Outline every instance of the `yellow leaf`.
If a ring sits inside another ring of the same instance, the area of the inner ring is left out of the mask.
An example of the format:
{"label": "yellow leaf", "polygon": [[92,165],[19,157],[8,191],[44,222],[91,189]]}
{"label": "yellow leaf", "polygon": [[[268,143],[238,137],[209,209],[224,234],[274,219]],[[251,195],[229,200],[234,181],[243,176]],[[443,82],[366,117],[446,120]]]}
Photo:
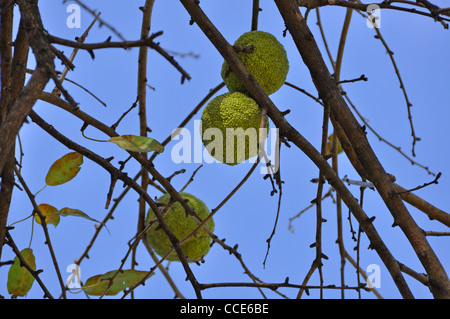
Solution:
{"label": "yellow leaf", "polygon": [[[331,134],[328,138],[328,142],[326,144],[326,150],[327,154],[331,153],[331,152],[333,145],[333,138],[334,134]],[[343,152],[343,149],[341,145],[339,140],[337,140],[337,154],[341,154],[339,153]]]}
{"label": "yellow leaf", "polygon": [[[55,227],[59,224],[60,220],[60,216],[58,210],[54,207],[48,204],[39,204],[38,207],[41,213],[46,217],[45,220],[46,224],[51,224],[55,226]],[[36,215],[35,213],[34,217],[37,223],[41,225],[41,220],[37,213]]]}
{"label": "yellow leaf", "polygon": [[83,162],[83,156],[76,152],[72,152],[65,155],[53,163],[48,172],[45,180],[47,185],[54,186],[66,183],[75,177],[78,173],[80,169],[79,165],[80,166]]}

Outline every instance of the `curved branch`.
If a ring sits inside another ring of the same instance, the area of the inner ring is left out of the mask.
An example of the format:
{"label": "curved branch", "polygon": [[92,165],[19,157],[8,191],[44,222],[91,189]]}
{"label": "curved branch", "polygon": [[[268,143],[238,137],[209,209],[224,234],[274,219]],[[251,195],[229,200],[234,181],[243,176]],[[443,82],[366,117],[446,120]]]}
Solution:
{"label": "curved branch", "polygon": [[[403,7],[395,6],[390,3],[395,2],[402,2],[400,1],[384,1],[379,3],[363,4],[363,3],[344,0],[332,0],[334,1],[326,0],[296,0],[297,5],[301,7],[305,7],[310,9],[315,8],[326,6],[337,6],[341,7],[350,8],[363,11],[367,11],[368,7],[372,5],[376,5],[381,9],[387,9],[411,13],[433,18],[434,19],[441,22],[446,21],[450,21],[450,19],[445,17],[440,16],[441,14],[446,16],[450,16],[450,13],[448,9],[441,9],[433,5],[437,9],[433,11],[429,9],[430,13],[417,10],[416,8],[407,8]],[[430,9],[423,6],[417,6],[420,8]]]}
{"label": "curved branch", "polygon": [[331,112],[346,134],[358,158],[369,177],[368,179],[373,182],[383,200],[393,216],[395,221],[401,228],[410,242],[422,264],[430,277],[431,291],[436,298],[450,298],[450,282],[445,270],[426,239],[423,233],[409,213],[399,195],[395,195],[396,191],[395,187],[389,176],[385,171],[368,142],[364,131],[357,121],[344,100],[340,91],[328,70],[311,33],[295,3],[289,0],[275,0],[281,14],[305,63],[310,71],[312,78],[322,100],[331,107]]}
{"label": "curved branch", "polygon": [[[286,137],[296,145],[300,149],[322,170],[324,175],[328,181],[336,190],[340,194],[342,199],[351,210],[363,228],[371,242],[371,246],[376,250],[390,272],[402,295],[407,298],[414,298],[398,266],[397,262],[385,245],[372,223],[351,193],[345,186],[321,154],[296,130],[287,121],[284,116],[273,103],[258,83],[245,67],[231,46],[219,32],[201,9],[196,1],[192,0],[180,0],[195,22],[202,30],[216,48],[225,59],[233,71],[239,78],[256,101],[262,108],[267,108],[268,114],[274,123],[279,129],[281,135]],[[336,83],[328,73],[336,89]],[[291,3],[295,8],[298,12],[298,7]],[[307,41],[311,40],[312,36],[311,34]],[[280,3],[276,1],[277,5]]]}
{"label": "curved branch", "polygon": [[[50,135],[67,147],[77,152],[96,163],[107,171],[116,178],[122,181],[127,185],[131,186],[149,205],[155,213],[159,224],[168,237],[180,259],[180,260],[187,275],[187,279],[190,280],[198,298],[201,298],[201,294],[198,283],[192,271],[189,266],[186,258],[181,248],[179,239],[175,236],[162,215],[157,205],[147,193],[134,181],[125,173],[119,170],[111,164],[105,159],[95,153],[72,141],[58,131],[46,122],[37,114],[32,110],[29,115],[33,122],[34,122]],[[178,201],[177,195],[171,197]],[[187,205],[182,199],[181,201],[187,206]],[[178,197],[182,197],[178,194],[177,192]]]}
{"label": "curved branch", "polygon": [[50,35],[48,37],[51,43],[53,43],[75,48],[82,49],[86,50],[92,53],[93,50],[111,48],[122,48],[127,49],[133,47],[141,47],[146,46],[152,48],[160,54],[182,74],[182,83],[186,79],[190,80],[191,76],[176,62],[174,58],[165,51],[159,44],[152,41],[157,37],[164,33],[160,31],[140,40],[129,41],[115,42],[106,41],[97,43],[82,43],[65,39]]}

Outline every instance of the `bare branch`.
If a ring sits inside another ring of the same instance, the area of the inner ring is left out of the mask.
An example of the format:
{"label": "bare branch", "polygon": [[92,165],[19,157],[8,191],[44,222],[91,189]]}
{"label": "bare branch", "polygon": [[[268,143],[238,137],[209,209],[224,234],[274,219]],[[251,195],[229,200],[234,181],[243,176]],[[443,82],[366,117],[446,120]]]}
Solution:
{"label": "bare branch", "polygon": [[[323,172],[329,182],[336,190],[361,224],[366,234],[370,239],[373,246],[377,251],[391,273],[391,274],[402,293],[406,297],[413,297],[398,267],[397,262],[386,247],[370,220],[355,199],[319,152],[296,130],[288,123],[282,114],[276,107],[253,77],[248,71],[234,51],[232,47],[214,26],[197,4],[191,0],[180,0],[196,23],[222,55],[253,97],[261,107],[266,107],[272,120],[279,129],[281,135],[285,136],[304,152]],[[340,97],[340,93],[333,78],[328,74],[329,78],[335,91],[337,90]],[[310,53],[320,57],[320,52],[316,49]],[[296,14],[296,16],[301,17],[300,13],[290,8],[290,12]],[[309,36],[304,42],[310,42],[313,36]],[[323,89],[332,89],[328,86]]]}

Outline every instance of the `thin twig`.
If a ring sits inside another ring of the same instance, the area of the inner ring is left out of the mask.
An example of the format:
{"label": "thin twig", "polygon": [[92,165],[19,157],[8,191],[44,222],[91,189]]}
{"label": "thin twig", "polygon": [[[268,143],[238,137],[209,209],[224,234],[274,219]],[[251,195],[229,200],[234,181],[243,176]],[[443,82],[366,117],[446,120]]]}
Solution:
{"label": "thin twig", "polygon": [[98,43],[91,43],[89,44],[76,42],[69,40],[50,35],[48,35],[50,42],[70,47],[82,49],[92,52],[94,50],[100,49],[117,48],[121,48],[126,49],[134,47],[148,46],[156,51],[166,59],[171,64],[182,74],[182,82],[186,79],[190,80],[191,76],[176,62],[174,58],[170,55],[158,44],[153,41],[156,37],[160,36],[164,32],[160,31],[153,34],[146,38],[140,40],[130,41],[116,42],[106,41]]}
{"label": "thin twig", "polygon": [[439,172],[436,176],[434,180],[430,182],[424,184],[411,189],[399,192],[396,192],[397,196],[398,195],[405,193],[410,193],[414,191],[418,190],[433,184],[438,184],[438,180],[441,176],[441,172]]}
{"label": "thin twig", "polygon": [[[90,30],[98,19],[101,13],[99,12],[95,17],[94,19],[85,31],[80,38],[77,39],[77,42],[83,43],[88,35]],[[62,83],[64,80],[69,70],[69,68],[66,64],[66,66],[61,74],[59,79]],[[69,61],[71,64],[74,60],[77,53],[79,49],[78,48],[74,48],[70,57],[69,56]],[[56,87],[52,90],[52,94],[56,94],[59,95],[60,93]]]}
{"label": "thin twig", "polygon": [[377,137],[379,141],[383,142],[398,152],[409,161],[412,165],[416,165],[422,168],[430,175],[435,176],[436,174],[429,169],[429,167],[423,165],[414,160],[405,153],[402,151],[401,147],[397,146],[394,145],[379,134],[369,123],[366,118],[365,119],[362,115],[351,100],[347,94],[345,94],[344,97],[350,106],[355,112],[360,119],[369,130]]}
{"label": "thin twig", "polygon": [[412,156],[414,157],[416,156],[415,151],[415,146],[417,141],[420,141],[420,138],[416,136],[415,130],[412,118],[411,107],[414,105],[410,101],[402,78],[398,67],[393,55],[393,53],[388,46],[386,42],[380,32],[379,28],[373,28],[377,34],[375,38],[380,40],[385,47],[389,56],[400,84],[400,87],[403,93],[407,108],[408,119],[410,124],[411,131],[411,135],[413,139],[412,144]]}
{"label": "thin twig", "polygon": [[450,236],[450,232],[434,231],[424,231],[424,234],[427,236]]}
{"label": "thin twig", "polygon": [[45,243],[47,244],[52,260],[58,279],[60,285],[62,290],[62,295],[65,300],[66,294],[65,284],[62,278],[58,263],[56,257],[51,241],[46,222],[45,221],[45,217],[40,210],[35,200],[35,196],[33,195],[18,169],[15,166],[14,170],[17,176],[31,203],[33,207],[33,211],[39,216],[46,240]]}
{"label": "thin twig", "polygon": [[226,287],[252,287],[265,288],[273,290],[277,290],[279,288],[283,287],[301,289],[307,290],[312,289],[328,289],[332,290],[334,289],[357,290],[361,290],[370,291],[370,288],[363,286],[348,286],[342,287],[331,284],[329,285],[318,286],[298,284],[293,284],[284,282],[280,283],[261,283],[239,282],[225,282],[221,283],[199,284],[202,290],[211,288]]}
{"label": "thin twig", "polygon": [[[146,84],[147,80],[148,48],[143,46],[139,48],[138,63],[137,86],[137,98],[136,102],[139,102],[139,110],[138,114],[139,118],[139,130],[140,136],[147,136],[148,131],[147,114],[147,95]],[[154,0],[146,0],[144,6],[141,8],[143,13],[141,25],[141,31],[140,38],[143,39],[148,37],[150,32],[152,12],[153,12]],[[145,200],[141,197],[139,199],[137,233],[142,232],[145,224],[146,204]],[[143,190],[147,191],[150,179],[147,171],[141,166],[142,171],[141,182],[141,186]],[[137,245],[133,248],[132,261],[132,266],[133,268],[136,262],[135,260]],[[148,157],[147,154],[141,154],[147,161]],[[134,292],[132,292],[132,298],[134,298]]]}
{"label": "thin twig", "polygon": [[[98,164],[111,174],[116,175],[118,179],[131,186],[139,195],[143,196],[152,209],[154,211],[159,223],[173,245],[190,282],[196,292],[197,298],[201,298],[201,293],[198,287],[198,283],[194,275],[191,270],[180,246],[179,241],[175,236],[161,214],[156,204],[151,198],[140,186],[124,173],[120,171],[103,158],[91,151],[74,142],[66,137],[46,122],[33,111],[31,111],[29,115],[32,120],[49,134],[63,144]],[[187,207],[187,205],[181,197],[174,189],[167,181],[164,181],[162,176],[152,167],[146,165],[146,169],[149,169],[154,176],[164,183],[166,189],[170,190],[170,195],[183,205]],[[192,209],[189,207],[186,209],[193,215]],[[140,158],[138,155],[134,154],[135,156]]]}
{"label": "thin twig", "polygon": [[257,30],[258,28],[258,21],[259,13],[261,10],[259,6],[259,0],[253,0],[252,10],[251,29],[253,31]]}
{"label": "thin twig", "polygon": [[[285,118],[257,82],[248,71],[230,45],[208,18],[200,7],[191,0],[180,0],[192,18],[224,58],[247,89],[249,93],[261,107],[267,107],[268,115],[279,129],[281,134],[287,138],[300,149],[322,170],[328,181],[340,194],[346,204],[362,225],[366,234],[375,245],[379,255],[386,265],[402,293],[406,297],[413,297],[398,267],[397,263],[388,249],[384,249],[385,245],[375,228],[357,202],[354,197],[342,183],[323,157]],[[346,124],[348,120],[354,124],[347,126],[355,129],[355,120],[342,99],[340,91],[336,87],[334,79],[328,74],[323,75],[324,65],[315,43],[308,28],[302,19],[302,15],[292,2],[275,0],[278,7],[282,9],[284,21],[295,41],[296,45],[300,43],[311,50],[302,50],[303,61],[315,72],[310,72],[315,79],[315,83],[320,90],[321,97],[330,103],[331,109],[334,113],[339,114],[339,120]],[[360,146],[362,151],[373,152],[365,139],[351,144]],[[351,137],[355,140],[361,132],[356,130]],[[315,60],[318,64],[312,66],[311,60]],[[320,83],[325,80],[326,84],[322,87]],[[373,164],[379,163],[375,159]],[[380,184],[386,186],[385,181]],[[369,156],[371,163],[373,158]],[[307,51],[309,55],[304,54]]]}
{"label": "thin twig", "polygon": [[[100,18],[98,18],[98,19],[100,26],[100,27],[104,26],[111,30],[113,33],[123,41],[126,41],[125,37],[120,33],[111,25],[102,19]],[[82,1],[76,0],[71,0],[74,1],[78,4],[84,9],[94,16],[97,16],[98,14],[96,11],[86,6]],[[64,3],[68,0],[63,0],[63,4]]]}
{"label": "thin twig", "polygon": [[[335,0],[331,1],[327,0],[296,0],[298,5],[309,8],[316,8],[324,6],[339,6],[358,10],[366,12],[370,4],[371,5],[377,5],[381,9],[387,9],[405,12],[430,17],[437,20],[441,22],[446,21],[450,21],[448,18],[421,11],[414,8],[408,8],[397,6],[391,5],[391,1],[384,1],[377,3],[365,4],[352,1],[342,0]],[[448,15],[447,9],[439,13]],[[400,1],[394,1],[397,2],[402,2]]]}

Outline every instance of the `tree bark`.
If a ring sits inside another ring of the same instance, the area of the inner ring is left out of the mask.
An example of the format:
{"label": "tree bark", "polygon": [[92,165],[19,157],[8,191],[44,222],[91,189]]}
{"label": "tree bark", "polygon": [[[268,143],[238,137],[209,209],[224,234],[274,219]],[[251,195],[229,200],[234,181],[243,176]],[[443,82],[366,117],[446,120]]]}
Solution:
{"label": "tree bark", "polygon": [[426,239],[424,234],[415,222],[406,208],[393,183],[381,164],[368,142],[365,133],[347,105],[334,79],[328,70],[312,34],[294,0],[274,0],[277,6],[304,62],[309,70],[313,81],[323,102],[330,106],[331,112],[344,131],[365,171],[368,175],[368,179],[372,181],[392,215],[396,224],[401,228],[410,242],[427,273],[429,278],[431,292],[435,298],[450,298],[450,282],[445,270]]}
{"label": "tree bark", "polygon": [[399,268],[398,263],[387,248],[375,228],[370,219],[362,209],[356,200],[321,154],[286,120],[284,116],[273,103],[258,83],[245,67],[235,52],[233,48],[225,39],[204,13],[196,1],[192,0],[180,0],[191,16],[192,20],[196,23],[224,58],[234,72],[246,87],[249,93],[255,100],[261,108],[267,108],[267,113],[279,130],[281,136],[285,137],[305,153],[316,165],[321,171],[326,179],[340,195],[342,199],[352,212],[364,230],[371,243],[371,247],[375,249],[390,273],[401,294],[405,298],[414,298]]}

